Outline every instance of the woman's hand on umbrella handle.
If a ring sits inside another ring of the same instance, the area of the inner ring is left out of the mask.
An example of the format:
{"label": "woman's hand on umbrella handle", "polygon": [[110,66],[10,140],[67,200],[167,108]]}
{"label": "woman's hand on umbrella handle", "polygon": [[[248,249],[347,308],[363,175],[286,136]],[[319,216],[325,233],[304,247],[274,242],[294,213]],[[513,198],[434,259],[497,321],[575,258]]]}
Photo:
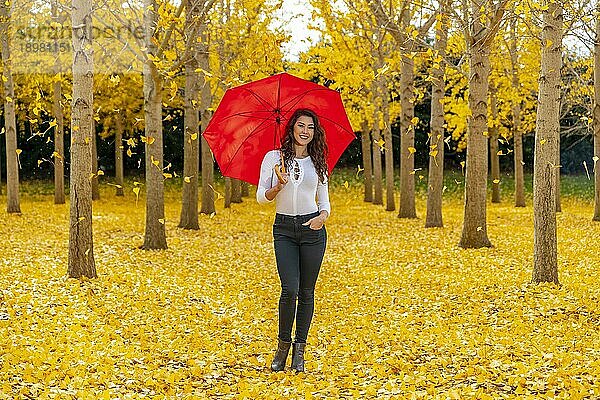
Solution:
{"label": "woman's hand on umbrella handle", "polygon": [[[275,174],[277,175],[279,182],[279,184],[281,184],[285,185],[288,181],[289,175],[284,171],[282,171],[281,165],[277,164],[274,168]],[[280,190],[284,187],[282,187],[278,190]]]}

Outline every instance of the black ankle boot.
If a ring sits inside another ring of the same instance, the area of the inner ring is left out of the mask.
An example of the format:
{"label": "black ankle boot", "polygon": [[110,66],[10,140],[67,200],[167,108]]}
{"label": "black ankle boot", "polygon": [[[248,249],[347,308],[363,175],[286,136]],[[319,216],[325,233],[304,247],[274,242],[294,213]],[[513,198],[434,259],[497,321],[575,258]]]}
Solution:
{"label": "black ankle boot", "polygon": [[306,343],[293,343],[292,360],[291,368],[298,372],[304,372],[304,352]]}
{"label": "black ankle boot", "polygon": [[291,342],[286,342],[278,338],[278,347],[271,365],[271,369],[274,371],[280,371],[284,370],[287,358],[291,344]]}

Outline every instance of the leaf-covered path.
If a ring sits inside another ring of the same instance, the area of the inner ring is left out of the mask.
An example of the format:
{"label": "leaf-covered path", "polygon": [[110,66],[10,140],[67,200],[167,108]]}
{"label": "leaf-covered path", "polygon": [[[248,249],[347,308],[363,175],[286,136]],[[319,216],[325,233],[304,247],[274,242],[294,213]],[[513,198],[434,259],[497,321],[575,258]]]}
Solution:
{"label": "leaf-covered path", "polygon": [[[94,206],[95,255],[99,279],[91,281],[66,280],[68,229],[68,206],[54,206],[49,196],[24,197],[21,217],[0,213],[0,398],[249,398],[384,398],[521,398],[528,393],[534,398],[600,397],[600,388],[594,377],[600,375],[599,246],[600,224],[591,222],[591,204],[573,199],[564,199],[559,221],[559,268],[560,288],[528,285],[532,266],[532,208],[516,209],[509,204],[488,206],[488,230],[494,249],[462,250],[457,247],[462,225],[462,203],[451,199],[444,203],[444,229],[423,229],[423,220],[402,220],[378,207],[363,203],[359,188],[337,187],[332,194],[333,215],[327,224],[329,243],[316,294],[316,309],[307,347],[307,374],[271,373],[268,367],[275,347],[279,288],[272,249],[271,230],[274,208],[258,206],[252,198],[212,217],[202,215],[200,232],[178,230],[179,194],[168,192],[166,216],[169,250],[160,252],[138,250],[143,238],[144,206],[142,197],[136,207],[134,194],[117,200],[107,191]],[[424,200],[418,200],[418,215],[424,216]]]}

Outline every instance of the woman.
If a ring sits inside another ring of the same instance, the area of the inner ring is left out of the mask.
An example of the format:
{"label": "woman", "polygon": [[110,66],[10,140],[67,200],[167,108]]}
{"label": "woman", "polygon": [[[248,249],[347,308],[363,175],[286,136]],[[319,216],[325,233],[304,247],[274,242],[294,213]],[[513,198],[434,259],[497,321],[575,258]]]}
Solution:
{"label": "woman", "polygon": [[[327,177],[327,148],[324,131],[315,113],[307,109],[299,109],[292,115],[287,124],[281,150],[268,151],[262,162],[259,182],[257,190],[257,201],[262,204],[275,200],[277,213],[273,227],[274,244],[277,268],[281,284],[281,293],[279,303],[279,324],[278,347],[271,366],[273,371],[280,371],[285,368],[286,360],[292,343],[291,332],[295,318],[296,327],[291,366],[293,370],[300,372],[304,371],[304,352],[307,336],[314,310],[314,289],[325,251],[327,235],[324,224],[330,213]],[[274,170],[283,162],[288,173],[282,173],[280,180]]]}

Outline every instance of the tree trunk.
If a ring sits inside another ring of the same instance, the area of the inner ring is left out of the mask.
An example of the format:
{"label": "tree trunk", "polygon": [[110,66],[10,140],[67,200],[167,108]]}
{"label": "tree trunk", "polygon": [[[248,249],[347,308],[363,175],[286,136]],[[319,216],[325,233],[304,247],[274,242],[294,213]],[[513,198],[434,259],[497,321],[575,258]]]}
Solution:
{"label": "tree trunk", "polygon": [[[523,148],[521,126],[521,105],[520,100],[513,99],[512,104],[513,128],[514,158],[515,203],[515,207],[525,207],[524,173],[523,170]],[[512,17],[511,26],[511,37],[510,50],[512,69],[512,90],[520,99],[520,90],[519,69],[517,47],[517,15]]]}
{"label": "tree trunk", "polygon": [[[202,181],[202,190],[201,213],[206,214],[211,214],[216,212],[214,200],[214,164],[212,152],[203,136],[201,142]],[[202,131],[205,130],[211,117],[211,111],[208,109],[211,107],[212,99],[210,83],[204,74],[203,79],[201,93],[201,119]],[[201,35],[202,41],[200,45],[200,51],[199,60],[200,68],[206,71],[210,71],[208,45],[208,36],[206,33],[207,28],[205,24],[201,24]]]}
{"label": "tree trunk", "polygon": [[[53,54],[56,57],[54,66],[53,95],[53,101],[52,110],[56,124],[54,127],[54,151],[53,155],[54,163],[54,204],[65,204],[66,198],[65,194],[64,165],[64,120],[63,109],[61,104],[62,92],[62,76],[60,72],[60,62],[58,56],[58,51]],[[53,20],[56,20],[58,17],[56,4],[53,2],[51,7]],[[55,45],[58,50],[58,42],[55,39]]]}
{"label": "tree trunk", "polygon": [[594,49],[594,104],[593,115],[594,137],[594,157],[593,161],[595,182],[595,203],[593,221],[600,221],[600,136],[600,2],[597,5],[596,30],[596,37]]}
{"label": "tree trunk", "polygon": [[197,32],[200,18],[198,0],[187,0],[186,6],[187,10],[185,27],[187,39],[187,46],[194,49],[186,62],[185,71],[184,126],[184,180],[182,192],[182,205],[179,224],[179,228],[199,230],[198,213],[198,186],[199,164],[199,118],[197,97],[201,90],[198,74],[198,49]]}
{"label": "tree trunk", "polygon": [[83,277],[92,278],[97,277],[93,246],[92,215],[92,200],[90,174],[92,170],[92,144],[95,134],[92,130],[93,104],[93,73],[92,32],[92,0],[73,0],[72,11],[72,27],[79,27],[72,30],[73,57],[73,79],[71,120],[72,138],[70,149],[71,158],[70,175],[70,215],[68,277],[79,278]]}
{"label": "tree trunk", "polygon": [[93,175],[91,180],[92,184],[92,200],[99,200],[100,198],[99,185],[98,166],[97,138],[95,122],[92,118],[92,131],[93,135],[92,140],[92,169]]}
{"label": "tree trunk", "polygon": [[241,190],[241,181],[237,179],[231,179],[232,190],[231,191],[231,202],[234,203],[242,203]]}
{"label": "tree trunk", "polygon": [[[380,74],[378,79],[379,91],[381,98],[381,109],[383,120],[383,126],[385,146],[385,167],[386,189],[386,211],[395,211],[394,174],[393,151],[393,144],[390,121],[389,114],[389,102],[388,98],[389,94],[387,83],[387,80],[384,74]],[[379,50],[379,66],[384,66],[384,58],[382,52]]]}
{"label": "tree trunk", "polygon": [[[144,88],[144,105],[146,142],[145,147],[146,192],[146,222],[144,242],[141,248],[146,250],[153,249],[167,249],[164,213],[164,191],[162,113],[162,79],[154,63],[149,58],[144,64],[143,72]],[[144,11],[145,45],[147,49],[147,53],[155,56],[157,52],[157,46],[154,37],[158,19],[156,0],[144,0]]]}
{"label": "tree trunk", "polygon": [[247,197],[249,197],[249,183],[244,181],[242,181],[241,184],[241,194],[242,198]]}
{"label": "tree trunk", "polygon": [[4,113],[6,148],[7,201],[7,213],[21,213],[20,207],[19,190],[19,164],[18,159],[17,136],[15,108],[14,85],[12,73],[12,62],[10,54],[10,41],[9,37],[11,14],[10,9],[12,2],[0,2],[0,37],[3,72],[2,71],[4,86]]}
{"label": "tree trunk", "polygon": [[444,107],[443,103],[445,92],[445,60],[447,40],[448,14],[448,0],[443,0],[440,6],[440,19],[436,25],[436,40],[434,46],[434,54],[436,58],[431,72],[432,84],[430,130],[429,143],[430,147],[429,158],[427,209],[425,227],[443,227],[442,210],[443,179],[444,165]]}
{"label": "tree trunk", "polygon": [[124,196],[124,192],[123,188],[124,182],[123,151],[124,147],[123,142],[123,127],[122,114],[119,113],[116,117],[115,147],[115,170],[116,186],[116,196]]}
{"label": "tree trunk", "polygon": [[[379,105],[379,92],[376,81],[373,82],[372,90],[374,109],[374,118],[372,135],[373,137],[373,157],[374,193],[373,204],[379,205],[383,205],[383,182],[382,175],[383,175],[381,159],[381,148],[380,144],[382,140],[381,135],[381,131],[379,127],[379,116],[380,112]],[[386,142],[384,145],[388,145]]]}
{"label": "tree trunk", "polygon": [[557,139],[557,152],[555,158],[556,172],[555,176],[556,182],[555,186],[556,204],[556,212],[562,212],[561,199],[561,193],[560,184],[561,180],[560,175],[561,168],[560,159],[560,130]]}
{"label": "tree trunk", "polygon": [[550,2],[547,9],[542,11],[543,17],[541,65],[541,72],[539,80],[539,86],[534,159],[534,191],[533,195],[534,211],[534,262],[532,283],[549,282],[558,283],[557,254],[556,206],[556,188],[558,168],[556,164],[558,151],[560,94],[561,80],[560,74],[562,51],[562,8],[559,2]]}
{"label": "tree trunk", "polygon": [[[401,61],[400,93],[401,99],[400,140],[400,191],[399,218],[416,218],[415,195],[414,156],[409,150],[409,148],[414,149],[415,131],[412,120],[414,116],[414,62],[409,53],[412,52],[412,48],[406,48],[402,50]],[[409,7],[405,7],[402,16],[402,26],[406,27],[410,26],[410,16]]]}
{"label": "tree trunk", "polygon": [[490,94],[492,125],[489,129],[489,143],[491,164],[492,186],[492,203],[500,203],[500,171],[498,150],[499,146],[498,142],[499,136],[498,118],[497,99],[497,88],[493,84],[490,88]]}
{"label": "tree trunk", "polygon": [[373,200],[372,156],[371,155],[371,144],[370,131],[368,126],[368,122],[366,119],[362,121],[361,130],[361,138],[362,154],[364,173],[364,202],[372,202]]}
{"label": "tree trunk", "polygon": [[230,208],[231,206],[232,185],[231,178],[227,177],[224,178],[225,184],[225,191],[224,204],[224,208]]}
{"label": "tree trunk", "polygon": [[472,248],[491,247],[487,232],[486,212],[487,174],[488,167],[487,142],[487,107],[488,79],[490,71],[489,48],[488,42],[484,39],[487,33],[482,24],[482,10],[477,2],[471,1],[472,16],[471,21],[472,37],[469,44],[470,57],[469,102],[471,113],[468,123],[467,152],[465,186],[465,196],[463,228],[459,246],[463,248]]}

